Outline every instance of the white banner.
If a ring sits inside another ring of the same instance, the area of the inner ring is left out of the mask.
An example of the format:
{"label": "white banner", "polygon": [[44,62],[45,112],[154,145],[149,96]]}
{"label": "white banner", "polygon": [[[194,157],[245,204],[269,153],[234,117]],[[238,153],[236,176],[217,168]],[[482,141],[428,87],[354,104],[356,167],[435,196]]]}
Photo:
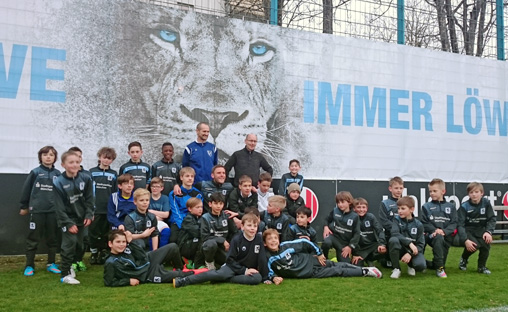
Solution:
{"label": "white banner", "polygon": [[44,145],[54,145],[60,153],[75,144],[83,149],[85,169],[96,165],[96,151],[103,146],[115,147],[119,155],[112,167],[117,168],[128,159],[127,144],[138,139],[144,147],[144,161],[154,162],[160,158],[160,147],[165,140],[174,143],[178,157],[186,145],[195,139],[195,126],[200,121],[208,121],[211,127],[210,139],[220,149],[222,162],[244,145],[245,134],[258,134],[258,148],[275,168],[275,178],[288,171],[288,160],[296,158],[302,162],[302,174],[308,179],[385,180],[397,174],[407,181],[427,181],[435,177],[454,182],[480,181],[498,183],[508,183],[508,95],[507,63],[503,62],[391,44],[286,29],[262,24],[174,10],[128,1],[55,1],[2,0],[0,14],[0,140],[3,150],[0,160],[0,173],[25,173],[37,165],[37,150]]}

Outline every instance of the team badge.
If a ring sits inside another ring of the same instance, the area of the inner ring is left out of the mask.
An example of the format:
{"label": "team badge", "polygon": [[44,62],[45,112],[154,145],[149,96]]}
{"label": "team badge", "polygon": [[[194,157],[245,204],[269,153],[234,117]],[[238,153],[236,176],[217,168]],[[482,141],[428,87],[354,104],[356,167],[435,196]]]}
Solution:
{"label": "team badge", "polygon": [[131,254],[131,250],[127,247],[124,251],[125,254]]}
{"label": "team badge", "polygon": [[212,158],[212,151],[208,150],[207,152],[210,158],[211,156]]}
{"label": "team badge", "polygon": [[31,230],[35,230],[36,228],[36,223],[35,222],[31,222],[29,223],[29,227]]}
{"label": "team badge", "polygon": [[370,227],[370,221],[366,221],[365,223],[365,227]]}
{"label": "team badge", "polygon": [[38,181],[35,185],[35,187],[39,188],[40,187],[40,183]]}
{"label": "team badge", "polygon": [[151,222],[152,221],[148,220],[146,222],[146,227],[149,228],[152,226]]}
{"label": "team badge", "polygon": [[354,220],[351,219],[347,220],[347,224],[348,226],[352,226],[353,225],[353,221]]}
{"label": "team badge", "polygon": [[254,253],[258,254],[260,250],[260,245],[256,245],[255,244]]}
{"label": "team badge", "polygon": [[485,208],[481,208],[480,210],[480,214],[485,214]]}
{"label": "team badge", "polygon": [[79,184],[79,188],[81,191],[84,190],[85,184],[85,182],[80,182]]}
{"label": "team badge", "polygon": [[242,251],[246,251],[246,246],[242,246]]}
{"label": "team badge", "polygon": [[285,254],[285,258],[288,260],[292,259],[291,258],[291,254],[289,252]]}
{"label": "team badge", "polygon": [[276,228],[278,229],[276,230],[281,230],[282,228],[282,223],[277,223]]}
{"label": "team badge", "polygon": [[227,226],[228,224],[227,220],[222,220],[222,226]]}
{"label": "team badge", "polygon": [[172,168],[172,173],[176,173],[176,168]]}
{"label": "team badge", "polygon": [[199,241],[199,239],[198,238],[194,238],[193,241],[193,243],[195,243]]}
{"label": "team badge", "polygon": [[112,181],[113,177],[114,176],[108,176],[108,181]]}
{"label": "team badge", "polygon": [[161,277],[159,276],[154,276],[154,283],[161,283]]}
{"label": "team badge", "polygon": [[445,209],[445,213],[450,214],[451,212],[451,211],[450,207],[446,207]]}
{"label": "team badge", "polygon": [[432,214],[429,218],[431,220],[435,219],[434,218]]}
{"label": "team badge", "polygon": [[222,190],[222,193],[225,197],[227,194],[227,190]]}
{"label": "team badge", "polygon": [[412,228],[411,230],[411,234],[417,234],[417,228]]}
{"label": "team badge", "polygon": [[141,168],[142,172],[145,173],[146,173],[146,168]]}
{"label": "team badge", "polygon": [[57,177],[58,176],[53,176],[53,182],[56,181]]}
{"label": "team badge", "polygon": [[390,212],[390,216],[393,216],[393,212],[391,210]]}
{"label": "team badge", "polygon": [[62,232],[64,232],[64,234],[67,230],[66,226],[65,226],[61,228]]}

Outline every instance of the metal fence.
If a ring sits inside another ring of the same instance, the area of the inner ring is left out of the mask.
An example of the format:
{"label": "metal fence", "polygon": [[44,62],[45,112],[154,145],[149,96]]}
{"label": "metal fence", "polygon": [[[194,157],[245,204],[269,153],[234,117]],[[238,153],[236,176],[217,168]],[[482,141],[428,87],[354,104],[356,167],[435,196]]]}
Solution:
{"label": "metal fence", "polygon": [[507,31],[505,24],[508,0],[138,0],[142,2],[228,17],[264,23],[276,24],[282,27],[387,42],[403,44],[418,47],[503,60],[505,59],[505,35]]}

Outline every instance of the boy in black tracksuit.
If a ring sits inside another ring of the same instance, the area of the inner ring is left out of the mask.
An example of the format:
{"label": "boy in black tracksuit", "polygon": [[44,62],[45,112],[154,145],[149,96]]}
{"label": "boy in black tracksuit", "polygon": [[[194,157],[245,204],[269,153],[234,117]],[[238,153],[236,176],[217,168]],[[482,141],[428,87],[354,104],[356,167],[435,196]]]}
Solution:
{"label": "boy in black tracksuit", "polygon": [[408,275],[412,276],[416,275],[416,271],[420,272],[426,269],[426,262],[423,253],[425,246],[424,229],[422,223],[414,217],[413,213],[415,204],[414,199],[406,195],[397,201],[398,207],[398,216],[396,216],[392,224],[391,235],[388,248],[391,261],[394,268],[390,277],[397,279],[401,276],[399,259],[403,262],[408,264]]}
{"label": "boy in black tracksuit", "polygon": [[26,241],[26,264],[24,274],[26,276],[32,276],[34,273],[35,264],[34,260],[39,242],[45,237],[48,248],[48,252],[47,271],[58,274],[61,273],[55,263],[55,258],[57,246],[57,232],[58,228],[56,219],[53,184],[53,180],[57,178],[61,174],[59,170],[54,167],[57,157],[57,151],[51,146],[45,146],[39,150],[38,155],[40,166],[30,171],[22,189],[22,194],[20,202],[20,215],[25,215],[30,214],[29,232]]}
{"label": "boy in black tracksuit", "polygon": [[121,166],[119,172],[120,175],[128,173],[132,175],[135,183],[134,190],[141,188],[147,188],[150,183],[151,179],[151,168],[149,164],[142,162],[141,157],[143,153],[141,143],[135,141],[128,144],[128,153],[131,158],[129,161]]}
{"label": "boy in black tracksuit", "polygon": [[182,167],[181,163],[174,162],[173,158],[174,152],[174,148],[172,144],[168,142],[164,142],[162,146],[162,150],[163,158],[159,161],[153,164],[151,170],[152,178],[159,177],[163,181],[164,185],[162,192],[163,195],[169,196],[169,194],[173,189],[175,185],[177,185],[179,177],[179,172]]}
{"label": "boy in black tracksuit", "polygon": [[267,280],[267,269],[266,258],[261,235],[257,234],[258,223],[258,219],[253,213],[245,214],[242,218],[242,232],[238,233],[232,240],[228,252],[226,263],[218,270],[213,270],[197,275],[181,278],[175,278],[173,284],[175,288],[193,284],[211,281],[227,281],[233,283],[251,285],[255,285]]}
{"label": "boy in black tracksuit", "polygon": [[279,237],[277,231],[270,229],[263,233],[263,240],[267,251],[268,261],[268,277],[276,284],[280,284],[282,281],[281,277],[294,278],[309,278],[342,277],[369,276],[378,278],[382,278],[382,273],[376,267],[365,268],[359,267],[348,263],[340,262],[339,263],[326,260],[320,248],[315,244],[306,239],[300,239],[279,243]]}
{"label": "boy in black tracksuit", "polygon": [[203,209],[203,203],[200,198],[192,197],[186,203],[189,213],[183,218],[182,225],[177,241],[182,257],[188,260],[190,267],[187,268],[191,269],[198,268],[204,264],[204,259],[201,251],[200,228],[200,220]]}
{"label": "boy in black tracksuit", "polygon": [[447,275],[444,269],[449,249],[453,241],[453,235],[456,234],[457,222],[457,212],[454,204],[444,201],[445,188],[445,184],[443,180],[439,179],[434,179],[428,184],[430,196],[433,201],[425,203],[422,207],[422,214],[421,221],[424,227],[426,243],[432,246],[433,254],[433,261],[427,263],[427,267],[436,269],[436,275],[441,278],[446,278]]}
{"label": "boy in black tracksuit", "polygon": [[342,191],[336,195],[336,200],[337,206],[332,210],[327,218],[323,233],[324,239],[322,246],[325,257],[328,258],[328,252],[332,247],[336,249],[337,259],[343,262],[351,263],[352,252],[357,248],[360,238],[360,224],[358,215],[353,210],[353,198],[350,192]]}
{"label": "boy in black tracksuit", "polygon": [[225,213],[233,217],[236,225],[239,229],[241,226],[241,220],[244,214],[245,209],[249,207],[257,207],[258,203],[258,197],[257,193],[251,192],[252,186],[252,179],[246,175],[242,175],[239,179],[239,187],[234,189],[229,195],[228,200],[227,199],[228,205],[227,210],[225,210]]}
{"label": "boy in black tracksuit", "polygon": [[[113,230],[109,236],[109,240],[108,244],[111,249],[111,255],[107,259],[105,263],[103,277],[105,286],[115,287],[116,286],[135,286],[141,283],[170,283],[175,277],[191,275],[194,272],[182,272],[182,264],[177,244],[172,243],[164,246],[157,250],[146,253],[143,249],[136,244],[130,244],[132,240],[132,233],[120,230]],[[162,264],[164,262],[171,262],[176,269],[172,271],[167,271]]]}
{"label": "boy in black tracksuit", "polygon": [[470,199],[462,204],[458,211],[458,230],[460,241],[464,243],[465,247],[459,265],[459,269],[466,271],[469,257],[479,249],[478,266],[478,272],[482,274],[491,274],[491,271],[485,266],[488,258],[492,241],[492,234],[495,228],[496,222],[496,218],[492,207],[488,199],[484,198],[484,189],[482,184],[475,182],[471,182],[467,187],[467,191]]}
{"label": "boy in black tracksuit", "polygon": [[296,183],[291,183],[288,187],[286,197],[286,206],[284,212],[290,216],[290,223],[295,225],[296,221],[296,212],[300,207],[305,207],[305,203],[304,199],[300,196],[301,192],[300,186]]}
{"label": "boy in black tracksuit", "polygon": [[373,261],[378,259],[387,252],[385,234],[381,225],[373,214],[368,212],[368,202],[363,198],[356,198],[354,204],[355,206],[354,211],[358,214],[360,223],[360,240],[357,248],[353,252],[352,264],[363,266],[365,261]]}
{"label": "boy in black tracksuit", "polygon": [[281,241],[285,241],[290,240],[291,233],[290,232],[290,220],[287,214],[284,214],[282,211],[286,205],[286,201],[284,197],[280,195],[274,195],[268,199],[268,204],[267,209],[262,216],[262,219],[265,224],[264,230],[271,229],[275,229],[279,233]]}
{"label": "boy in black tracksuit", "polygon": [[109,253],[107,249],[108,234],[111,227],[107,219],[108,205],[110,195],[118,191],[117,180],[117,172],[110,167],[111,163],[116,159],[116,153],[113,148],[103,147],[98,151],[99,165],[89,170],[93,181],[95,205],[94,217],[89,229],[89,237],[91,254],[90,259],[90,264],[103,264]]}
{"label": "boy in black tracksuit", "polygon": [[148,190],[141,188],[134,191],[133,195],[134,199],[134,203],[136,206],[136,210],[128,214],[124,219],[125,230],[133,234],[132,237],[132,244],[136,244],[147,251],[151,249],[156,250],[158,249],[159,237],[159,232],[157,226],[157,220],[156,216],[148,211],[151,197]]}
{"label": "boy in black tracksuit", "polygon": [[229,243],[236,233],[237,228],[233,220],[229,216],[224,213],[223,208],[225,204],[225,199],[223,195],[219,193],[215,193],[210,196],[210,200],[209,202],[211,211],[203,215],[200,222],[200,228],[202,244],[202,248],[201,250],[205,259],[205,264],[209,270],[214,270],[217,265],[222,265],[226,260],[226,254],[231,244]]}
{"label": "boy in black tracksuit", "polygon": [[[398,210],[397,201],[402,195],[404,188],[404,182],[400,177],[396,176],[389,180],[389,187],[388,187],[390,194],[387,199],[385,199],[381,202],[378,213],[378,219],[384,229],[386,240],[388,242],[390,238],[391,232],[391,227],[394,219],[398,214]],[[381,260],[383,266],[388,267],[392,267],[388,251],[385,258]]]}
{"label": "boy in black tracksuit", "polygon": [[61,257],[62,261],[61,266],[62,282],[69,284],[79,284],[79,281],[75,279],[75,272],[71,269],[71,265],[77,253],[83,250],[83,236],[84,228],[90,225],[93,215],[93,183],[90,177],[80,171],[80,157],[74,152],[67,152],[62,155],[62,165],[66,171],[54,181],[55,197],[55,206],[58,226],[62,229]]}
{"label": "boy in black tracksuit", "polygon": [[301,238],[305,238],[309,240],[315,244],[317,244],[317,234],[314,228],[310,227],[309,221],[312,213],[310,209],[306,207],[300,207],[296,212],[296,224],[292,224],[290,228],[290,236],[289,240],[293,240]]}

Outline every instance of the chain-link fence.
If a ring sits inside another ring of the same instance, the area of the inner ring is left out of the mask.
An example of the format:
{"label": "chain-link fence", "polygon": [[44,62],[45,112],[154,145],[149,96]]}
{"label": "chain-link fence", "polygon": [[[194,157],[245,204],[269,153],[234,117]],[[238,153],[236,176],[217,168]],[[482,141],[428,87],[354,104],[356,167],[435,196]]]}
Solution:
{"label": "chain-link fence", "polygon": [[[143,2],[229,17],[264,23],[270,23],[289,28],[396,43],[402,43],[413,46],[496,59],[504,59],[504,36],[497,38],[497,31],[506,35],[508,29],[496,21],[496,0],[326,0],[179,0],[138,0]],[[506,21],[508,0],[503,0],[507,3],[501,3]],[[405,19],[398,19],[402,14]],[[397,6],[404,3],[402,7]]]}

